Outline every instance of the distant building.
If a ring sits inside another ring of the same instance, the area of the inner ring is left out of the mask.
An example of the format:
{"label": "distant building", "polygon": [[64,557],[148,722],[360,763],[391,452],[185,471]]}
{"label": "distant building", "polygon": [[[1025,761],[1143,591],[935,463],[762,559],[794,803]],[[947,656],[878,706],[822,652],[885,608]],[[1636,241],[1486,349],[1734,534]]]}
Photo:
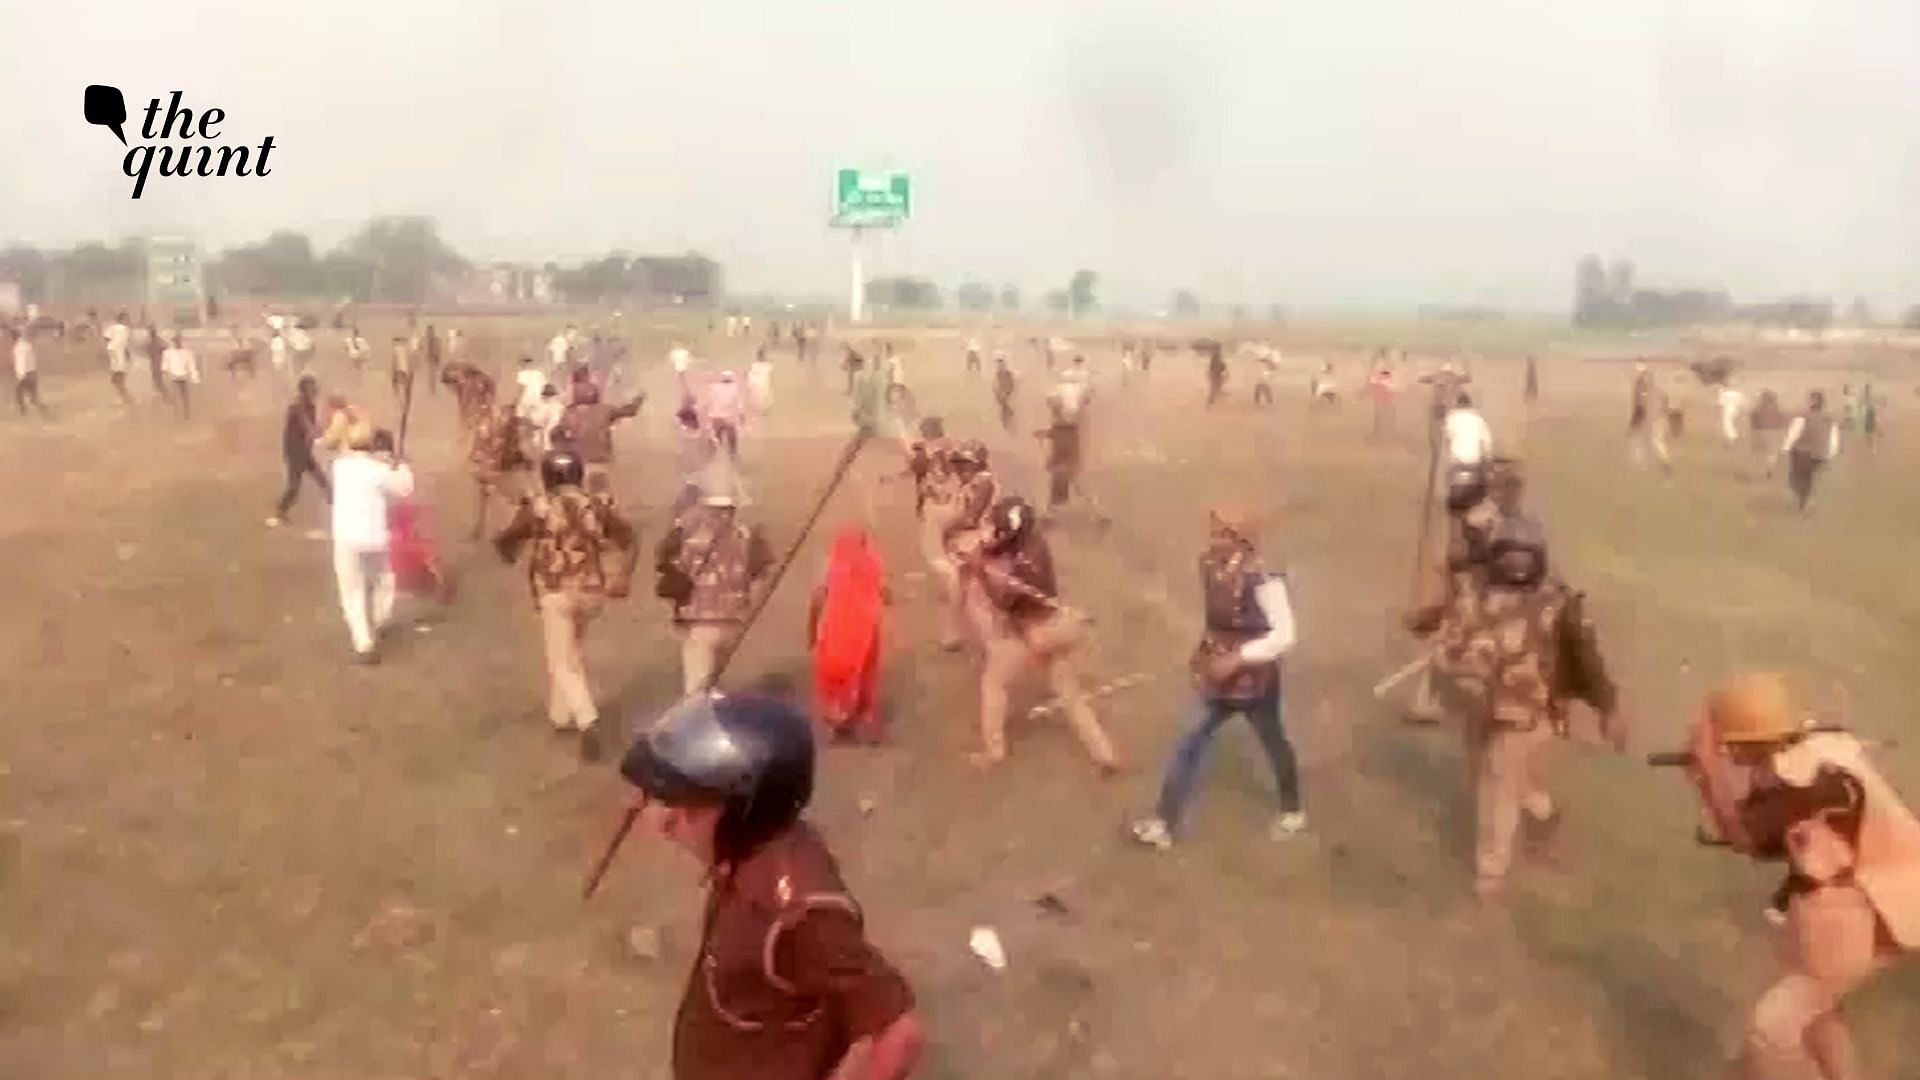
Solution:
{"label": "distant building", "polygon": [[717,305],[725,296],[723,271],[719,263],[692,252],[678,256],[641,256],[632,261],[628,273],[632,298],[641,306],[668,306],[685,305],[707,307]]}
{"label": "distant building", "polygon": [[1629,304],[1635,294],[1635,266],[1631,261],[1623,259],[1615,259],[1607,269],[1607,294],[1615,304]]}
{"label": "distant building", "polygon": [[542,269],[506,263],[494,264],[469,268],[451,282],[448,291],[453,302],[465,305],[504,305],[552,302],[553,294],[552,274]]}

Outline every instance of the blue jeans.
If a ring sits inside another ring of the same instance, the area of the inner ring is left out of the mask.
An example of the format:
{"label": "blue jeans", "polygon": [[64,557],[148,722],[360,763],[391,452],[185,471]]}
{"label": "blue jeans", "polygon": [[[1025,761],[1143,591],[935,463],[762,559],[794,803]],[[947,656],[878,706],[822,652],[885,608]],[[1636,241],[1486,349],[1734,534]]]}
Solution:
{"label": "blue jeans", "polygon": [[1262,744],[1275,778],[1279,808],[1284,813],[1301,809],[1296,757],[1282,725],[1281,694],[1277,693],[1250,704],[1224,702],[1203,697],[1197,698],[1190,708],[1186,724],[1164,778],[1158,804],[1158,816],[1175,832],[1194,792],[1203,755],[1226,720],[1237,713],[1246,717]]}

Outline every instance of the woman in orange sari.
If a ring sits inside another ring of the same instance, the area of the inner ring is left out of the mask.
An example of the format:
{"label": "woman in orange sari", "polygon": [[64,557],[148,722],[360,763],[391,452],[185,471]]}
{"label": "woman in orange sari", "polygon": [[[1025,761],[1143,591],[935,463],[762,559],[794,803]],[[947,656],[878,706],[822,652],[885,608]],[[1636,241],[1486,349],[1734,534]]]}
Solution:
{"label": "woman in orange sari", "polygon": [[889,600],[884,568],[870,535],[857,525],[842,526],[832,544],[825,579],[814,591],[809,622],[814,658],[816,706],[819,716],[834,737],[878,744],[884,737],[884,727],[876,707],[883,608]]}

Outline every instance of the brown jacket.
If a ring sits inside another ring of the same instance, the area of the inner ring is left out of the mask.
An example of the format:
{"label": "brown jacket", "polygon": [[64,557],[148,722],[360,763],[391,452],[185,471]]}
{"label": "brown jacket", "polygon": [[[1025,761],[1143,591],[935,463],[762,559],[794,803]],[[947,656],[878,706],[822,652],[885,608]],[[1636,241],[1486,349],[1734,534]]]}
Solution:
{"label": "brown jacket", "polygon": [[1450,681],[1452,690],[1467,707],[1495,723],[1526,730],[1546,721],[1564,734],[1569,700],[1582,699],[1603,715],[1614,712],[1616,691],[1607,673],[1592,621],[1585,614],[1583,597],[1552,577],[1532,589],[1492,587],[1478,569],[1455,574],[1456,585],[1443,608],[1437,628],[1433,672]]}
{"label": "brown jacket", "polygon": [[554,433],[555,440],[571,446],[585,462],[592,464],[610,464],[614,456],[611,431],[614,424],[637,414],[644,398],[637,397],[630,402],[618,406],[603,402],[575,403],[566,408]]}
{"label": "brown jacket", "polygon": [[695,505],[683,512],[656,551],[656,566],[664,573],[678,573],[692,582],[686,598],[675,602],[674,617],[677,622],[742,622],[752,606],[752,587],[771,568],[771,554],[762,532],[739,521],[731,509]]}
{"label": "brown jacket", "polygon": [[509,524],[495,539],[496,549],[505,561],[514,561],[530,541],[533,550],[527,564],[529,587],[536,600],[545,594],[577,589],[591,595],[626,596],[638,558],[637,536],[630,524],[620,516],[607,494],[589,494],[576,487],[564,487],[556,492],[538,495],[521,503]]}
{"label": "brown jacket", "polygon": [[903,978],[865,938],[861,911],[848,893],[832,855],[812,829],[803,823],[774,838],[735,867],[716,873],[708,899],[699,952],[676,1015],[673,1037],[673,1074],[677,1080],[824,1080],[857,1040],[876,1037],[914,1007],[913,993]]}

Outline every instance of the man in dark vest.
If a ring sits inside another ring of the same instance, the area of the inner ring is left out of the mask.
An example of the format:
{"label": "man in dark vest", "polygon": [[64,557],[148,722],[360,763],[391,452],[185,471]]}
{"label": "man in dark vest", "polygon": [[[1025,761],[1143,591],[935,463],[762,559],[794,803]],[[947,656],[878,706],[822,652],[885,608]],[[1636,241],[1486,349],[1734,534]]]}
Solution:
{"label": "man in dark vest", "polygon": [[1163,850],[1171,847],[1185,811],[1195,791],[1202,758],[1217,733],[1232,715],[1244,715],[1260,740],[1276,782],[1278,811],[1270,832],[1276,838],[1290,837],[1305,830],[1295,755],[1282,723],[1281,659],[1297,639],[1285,575],[1271,571],[1256,550],[1258,531],[1250,514],[1235,506],[1212,511],[1209,544],[1198,561],[1206,624],[1191,662],[1197,697],[1164,778],[1154,815],[1135,823],[1132,834],[1142,843]]}
{"label": "man in dark vest", "polygon": [[1796,498],[1798,509],[1805,512],[1818,475],[1839,450],[1839,426],[1832,414],[1827,411],[1823,392],[1817,390],[1810,392],[1807,412],[1794,419],[1788,427],[1781,449],[1789,460],[1789,485]]}

